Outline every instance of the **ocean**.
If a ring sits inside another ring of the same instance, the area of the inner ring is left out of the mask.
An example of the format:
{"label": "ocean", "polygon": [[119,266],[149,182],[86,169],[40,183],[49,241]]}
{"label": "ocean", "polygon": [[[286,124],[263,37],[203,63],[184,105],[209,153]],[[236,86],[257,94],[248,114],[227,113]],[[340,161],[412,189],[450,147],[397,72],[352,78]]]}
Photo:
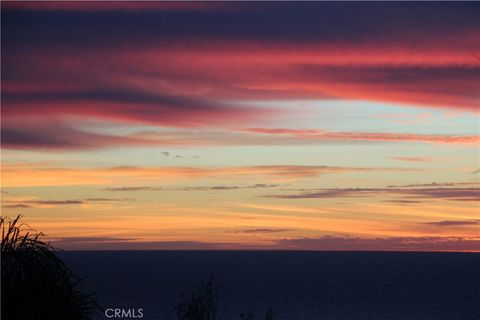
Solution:
{"label": "ocean", "polygon": [[[143,319],[162,320],[175,319],[175,307],[179,302],[182,294],[188,294],[197,288],[201,281],[214,274],[214,281],[220,292],[218,320],[241,320],[240,313],[252,312],[255,320],[264,319],[268,309],[272,307],[274,319],[283,320],[445,320],[480,320],[480,254],[470,253],[417,253],[395,252],[295,252],[263,251],[70,251],[59,253],[68,266],[72,266],[74,273],[83,278],[86,292],[94,292],[102,308],[142,309]],[[108,319],[104,314],[98,319]]]}

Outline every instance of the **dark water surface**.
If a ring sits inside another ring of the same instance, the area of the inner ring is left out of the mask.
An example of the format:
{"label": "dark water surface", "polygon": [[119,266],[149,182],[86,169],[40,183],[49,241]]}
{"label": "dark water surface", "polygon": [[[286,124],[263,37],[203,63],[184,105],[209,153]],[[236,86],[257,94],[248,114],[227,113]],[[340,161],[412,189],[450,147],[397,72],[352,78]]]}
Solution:
{"label": "dark water surface", "polygon": [[84,277],[87,290],[96,292],[100,304],[105,308],[143,308],[144,319],[174,319],[173,307],[177,304],[182,293],[189,293],[213,272],[221,292],[220,315],[223,320],[240,319],[239,314],[251,310],[255,315],[255,320],[263,320],[268,307],[272,307],[275,313],[275,319],[310,319],[395,320],[399,319],[414,320],[480,320],[480,254],[458,253],[406,253],[336,252],[184,251],[89,251],[60,253],[68,265],[75,265],[74,270],[78,275]]}

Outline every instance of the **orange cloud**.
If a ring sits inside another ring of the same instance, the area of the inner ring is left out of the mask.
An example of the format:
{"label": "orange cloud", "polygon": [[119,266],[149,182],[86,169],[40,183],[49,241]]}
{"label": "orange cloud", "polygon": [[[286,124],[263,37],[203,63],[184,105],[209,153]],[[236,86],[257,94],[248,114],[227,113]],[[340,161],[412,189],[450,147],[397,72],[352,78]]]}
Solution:
{"label": "orange cloud", "polygon": [[256,175],[270,178],[277,181],[298,179],[314,177],[324,174],[334,174],[350,172],[377,171],[415,171],[415,169],[403,168],[384,168],[319,166],[283,165],[236,167],[131,167],[133,166],[80,169],[82,168],[40,167],[11,164],[3,164],[2,169],[2,187],[34,186],[73,185],[104,185],[147,182],[152,181],[160,181],[180,179],[211,178],[232,178]]}

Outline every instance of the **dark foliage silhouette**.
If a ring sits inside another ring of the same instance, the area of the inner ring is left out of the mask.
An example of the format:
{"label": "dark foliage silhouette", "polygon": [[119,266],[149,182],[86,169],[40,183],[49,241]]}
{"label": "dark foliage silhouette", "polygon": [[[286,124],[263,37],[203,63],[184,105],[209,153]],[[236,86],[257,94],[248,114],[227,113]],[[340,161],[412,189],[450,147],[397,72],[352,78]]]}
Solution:
{"label": "dark foliage silhouette", "polygon": [[[240,315],[240,319],[243,320],[254,320],[255,318],[254,313],[250,311],[246,312],[248,313],[241,313]],[[267,312],[265,318],[265,320],[273,320],[274,318],[274,316],[273,309],[270,307]]]}
{"label": "dark foliage silhouette", "polygon": [[246,313],[241,313],[240,315],[240,319],[243,320],[252,320],[254,319],[254,315],[253,312],[249,311]]}
{"label": "dark foliage silhouette", "polygon": [[[214,280],[214,276],[213,274],[205,281],[201,282],[200,286],[195,291],[189,295],[182,295],[180,303],[176,307],[177,320],[218,320],[219,318],[218,314],[219,296],[219,290]],[[253,312],[249,311],[248,312],[240,314],[240,320],[252,320],[255,318]],[[273,308],[269,308],[265,317],[265,320],[274,320]]]}
{"label": "dark foliage silhouette", "polygon": [[81,280],[73,275],[71,271],[56,254],[55,249],[41,239],[45,236],[35,231],[19,221],[22,217],[18,216],[14,219],[0,217],[1,241],[1,286],[2,292],[1,301],[2,305],[0,317],[4,320],[33,320],[40,319],[63,320],[77,320],[89,319],[100,310],[92,296],[81,293]]}
{"label": "dark foliage silhouette", "polygon": [[218,313],[219,290],[215,285],[213,273],[206,281],[202,282],[195,292],[190,295],[182,295],[181,301],[176,308],[178,320],[213,320],[218,319],[217,311]]}
{"label": "dark foliage silhouette", "polygon": [[267,312],[265,319],[268,320],[273,320],[274,318],[274,316],[273,309],[270,307]]}

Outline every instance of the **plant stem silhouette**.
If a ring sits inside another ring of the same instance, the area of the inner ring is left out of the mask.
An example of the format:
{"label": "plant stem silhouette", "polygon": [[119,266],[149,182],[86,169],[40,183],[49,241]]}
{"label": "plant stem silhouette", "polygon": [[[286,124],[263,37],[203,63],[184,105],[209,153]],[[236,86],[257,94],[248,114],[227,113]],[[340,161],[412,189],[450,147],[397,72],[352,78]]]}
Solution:
{"label": "plant stem silhouette", "polygon": [[182,295],[181,302],[176,306],[178,320],[213,320],[217,319],[218,304],[219,296],[219,291],[214,282],[214,275],[212,274],[206,282],[202,282],[195,292],[193,292],[190,296]]}

